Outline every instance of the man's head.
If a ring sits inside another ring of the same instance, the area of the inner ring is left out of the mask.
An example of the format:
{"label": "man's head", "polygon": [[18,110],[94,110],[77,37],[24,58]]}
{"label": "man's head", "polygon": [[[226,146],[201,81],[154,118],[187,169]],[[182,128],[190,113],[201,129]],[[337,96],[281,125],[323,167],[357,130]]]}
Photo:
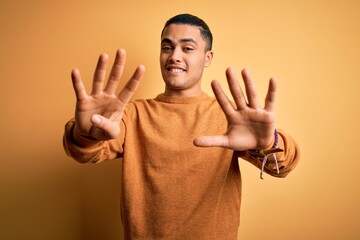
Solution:
{"label": "man's head", "polygon": [[166,85],[165,94],[169,95],[188,96],[193,96],[201,94],[201,80],[204,68],[210,66],[213,55],[211,48],[212,38],[211,32],[205,22],[194,16],[187,14],[180,14],[168,20],[162,32],[161,37],[160,65],[163,78]]}
{"label": "man's head", "polygon": [[206,42],[207,44],[206,51],[212,50],[212,47],[213,37],[209,27],[208,26],[203,20],[193,15],[189,14],[180,14],[171,18],[166,22],[161,34],[161,36],[163,35],[165,28],[171,24],[182,24],[186,25],[195,26],[199,28],[201,35]]}

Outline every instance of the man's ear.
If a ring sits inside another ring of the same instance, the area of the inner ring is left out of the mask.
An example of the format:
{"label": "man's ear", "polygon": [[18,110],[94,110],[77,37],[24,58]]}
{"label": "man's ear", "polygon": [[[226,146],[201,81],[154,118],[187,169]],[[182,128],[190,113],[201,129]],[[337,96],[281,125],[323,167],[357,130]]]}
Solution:
{"label": "man's ear", "polygon": [[209,67],[211,64],[213,56],[213,51],[210,50],[206,52],[205,58],[205,62],[204,67]]}

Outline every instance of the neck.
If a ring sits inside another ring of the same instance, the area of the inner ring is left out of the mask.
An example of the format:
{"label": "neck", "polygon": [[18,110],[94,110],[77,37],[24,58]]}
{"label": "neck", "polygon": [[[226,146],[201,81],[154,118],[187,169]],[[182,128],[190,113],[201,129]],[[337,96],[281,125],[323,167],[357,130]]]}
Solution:
{"label": "neck", "polygon": [[202,90],[201,88],[191,89],[172,89],[168,87],[165,87],[165,91],[164,94],[165,96],[180,97],[194,97],[199,96],[202,94]]}

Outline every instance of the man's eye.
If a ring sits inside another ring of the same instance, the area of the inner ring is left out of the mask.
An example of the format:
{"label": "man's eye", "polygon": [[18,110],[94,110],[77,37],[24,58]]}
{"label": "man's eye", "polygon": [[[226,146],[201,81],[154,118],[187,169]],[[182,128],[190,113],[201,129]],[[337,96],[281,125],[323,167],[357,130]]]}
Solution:
{"label": "man's eye", "polygon": [[165,52],[169,52],[171,49],[171,47],[167,46],[165,46],[161,49]]}
{"label": "man's eye", "polygon": [[185,47],[184,50],[187,51],[192,51],[194,49],[190,47]]}

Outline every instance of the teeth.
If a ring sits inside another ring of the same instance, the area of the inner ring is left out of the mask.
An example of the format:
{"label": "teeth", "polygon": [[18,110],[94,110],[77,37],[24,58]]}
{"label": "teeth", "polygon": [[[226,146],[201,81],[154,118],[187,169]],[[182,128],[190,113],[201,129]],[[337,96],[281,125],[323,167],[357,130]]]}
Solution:
{"label": "teeth", "polygon": [[182,72],[185,70],[178,68],[169,68],[169,71],[172,72]]}

